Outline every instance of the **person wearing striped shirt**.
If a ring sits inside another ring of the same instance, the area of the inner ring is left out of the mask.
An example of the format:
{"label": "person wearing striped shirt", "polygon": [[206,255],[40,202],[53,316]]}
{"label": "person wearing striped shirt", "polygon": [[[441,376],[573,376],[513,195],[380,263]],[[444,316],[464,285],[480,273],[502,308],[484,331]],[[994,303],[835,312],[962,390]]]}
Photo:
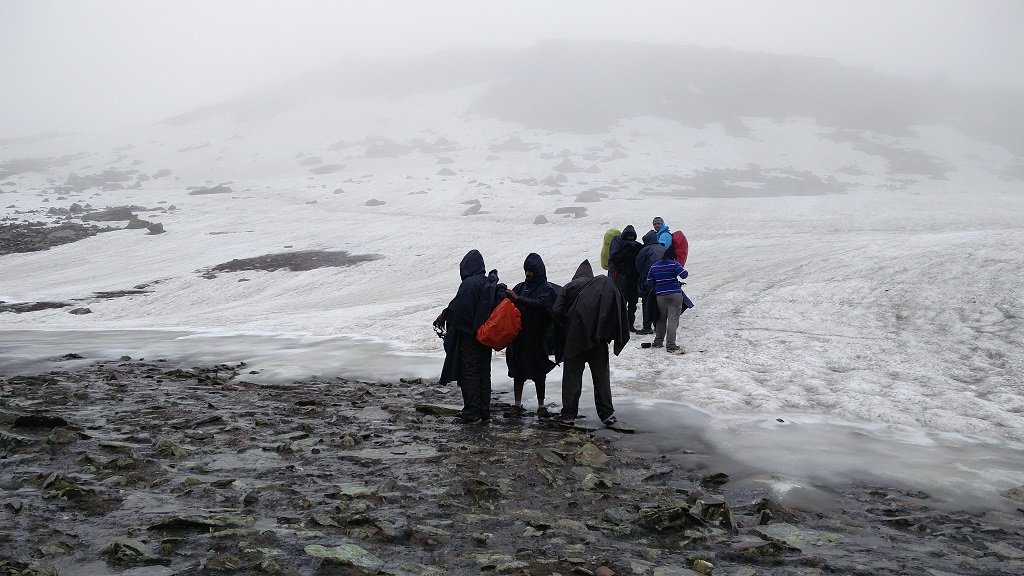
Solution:
{"label": "person wearing striped shirt", "polygon": [[661,259],[651,265],[646,278],[648,285],[653,285],[658,307],[658,315],[655,326],[655,337],[652,347],[659,348],[664,344],[667,351],[671,353],[683,352],[676,342],[676,335],[683,304],[682,283],[678,280],[688,278],[688,271],[676,261],[674,248],[670,246],[665,252]]}

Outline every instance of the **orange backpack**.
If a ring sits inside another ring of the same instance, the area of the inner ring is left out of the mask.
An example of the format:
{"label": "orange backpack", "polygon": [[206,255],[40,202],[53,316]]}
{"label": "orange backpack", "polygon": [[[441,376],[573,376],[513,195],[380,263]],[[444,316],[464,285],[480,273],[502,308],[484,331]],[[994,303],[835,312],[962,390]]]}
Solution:
{"label": "orange backpack", "polygon": [[477,341],[495,350],[501,350],[508,346],[517,336],[521,328],[521,313],[514,303],[507,299],[503,299],[493,310],[486,321],[481,325],[476,334]]}

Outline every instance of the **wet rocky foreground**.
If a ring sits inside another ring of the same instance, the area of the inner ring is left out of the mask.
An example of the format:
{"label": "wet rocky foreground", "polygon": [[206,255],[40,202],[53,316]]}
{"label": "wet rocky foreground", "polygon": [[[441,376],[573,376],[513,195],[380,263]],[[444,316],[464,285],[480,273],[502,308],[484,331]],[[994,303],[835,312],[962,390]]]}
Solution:
{"label": "wet rocky foreground", "polygon": [[496,394],[497,415],[489,425],[463,426],[452,422],[459,396],[456,388],[423,381],[367,382],[325,378],[275,385],[249,383],[245,364],[183,369],[165,361],[146,362],[125,357],[85,368],[0,379],[0,575],[70,574],[455,574],[672,575],[959,574],[1018,575],[1024,572],[1024,512],[950,513],[930,507],[927,493],[855,485],[836,490],[837,509],[827,514],[787,509],[764,494],[730,488],[730,478],[709,468],[697,445],[684,458],[642,457],[628,450],[617,432],[565,430],[531,416],[501,417],[501,394]]}

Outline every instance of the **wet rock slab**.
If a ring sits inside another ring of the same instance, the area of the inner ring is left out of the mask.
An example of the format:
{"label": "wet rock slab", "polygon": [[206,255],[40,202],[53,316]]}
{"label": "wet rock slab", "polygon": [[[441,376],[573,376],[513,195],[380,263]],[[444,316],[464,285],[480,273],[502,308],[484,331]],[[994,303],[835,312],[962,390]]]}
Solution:
{"label": "wet rock slab", "polygon": [[[122,359],[76,370],[0,379],[0,574],[105,573],[160,574],[629,574],[647,575],[966,574],[1008,575],[1024,573],[1024,513],[952,514],[930,509],[926,495],[876,487],[842,487],[841,508],[830,515],[789,510],[750,489],[730,490],[729,478],[698,464],[688,467],[635,455],[616,444],[614,432],[588,433],[551,427],[532,417],[495,418],[490,425],[463,426],[452,421],[460,400],[457,388],[419,380],[375,383],[326,378],[269,385],[249,383],[245,364],[192,368]],[[502,413],[499,393],[494,414]]]}

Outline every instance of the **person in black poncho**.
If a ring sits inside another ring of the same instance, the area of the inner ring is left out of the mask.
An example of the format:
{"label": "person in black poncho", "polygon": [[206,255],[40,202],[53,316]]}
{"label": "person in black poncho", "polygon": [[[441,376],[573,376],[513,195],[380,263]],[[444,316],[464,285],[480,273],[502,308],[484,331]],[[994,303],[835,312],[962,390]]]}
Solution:
{"label": "person in black poncho", "polygon": [[509,377],[513,379],[513,386],[515,405],[510,413],[517,416],[523,414],[522,399],[526,379],[535,382],[538,404],[538,416],[547,416],[547,410],[544,405],[546,376],[556,365],[549,358],[545,336],[552,322],[551,311],[557,295],[555,286],[547,281],[546,268],[541,256],[531,252],[524,261],[525,281],[518,284],[512,289],[507,291],[507,296],[521,312],[522,325],[518,337],[506,348],[506,359]]}
{"label": "person in black poncho", "polygon": [[594,276],[589,260],[584,260],[576,271],[573,280],[564,286],[553,307],[553,315],[565,328],[566,333],[563,356],[562,406],[561,413],[553,419],[560,423],[572,425],[577,417],[585,365],[589,365],[593,380],[596,407],[598,416],[606,426],[616,423],[611,395],[608,344],[614,341],[613,354],[618,355],[629,340],[629,321],[624,300],[611,279],[604,275]]}
{"label": "person in black poncho", "polygon": [[637,236],[633,225],[626,225],[620,237],[620,241],[612,247],[609,257],[609,262],[613,264],[609,268],[609,274],[626,302],[630,328],[631,332],[636,332],[635,323],[639,291],[638,283],[639,275],[635,265],[636,259],[643,245],[636,241]]}
{"label": "person in black poncho", "polygon": [[439,384],[457,381],[462,392],[464,405],[460,418],[463,423],[469,424],[490,421],[491,371],[491,349],[476,339],[477,330],[487,319],[496,304],[497,272],[493,271],[486,276],[484,261],[480,252],[474,249],[466,254],[460,264],[460,273],[462,280],[456,295],[433,323],[436,329],[445,328],[444,340],[445,358]]}
{"label": "person in black poncho", "polygon": [[639,296],[643,300],[642,315],[642,328],[637,333],[641,335],[654,334],[654,325],[658,317],[657,303],[653,285],[647,284],[646,279],[648,271],[653,263],[662,259],[665,249],[658,241],[658,234],[652,230],[647,232],[643,238],[643,245],[636,257],[635,266],[637,277]]}

